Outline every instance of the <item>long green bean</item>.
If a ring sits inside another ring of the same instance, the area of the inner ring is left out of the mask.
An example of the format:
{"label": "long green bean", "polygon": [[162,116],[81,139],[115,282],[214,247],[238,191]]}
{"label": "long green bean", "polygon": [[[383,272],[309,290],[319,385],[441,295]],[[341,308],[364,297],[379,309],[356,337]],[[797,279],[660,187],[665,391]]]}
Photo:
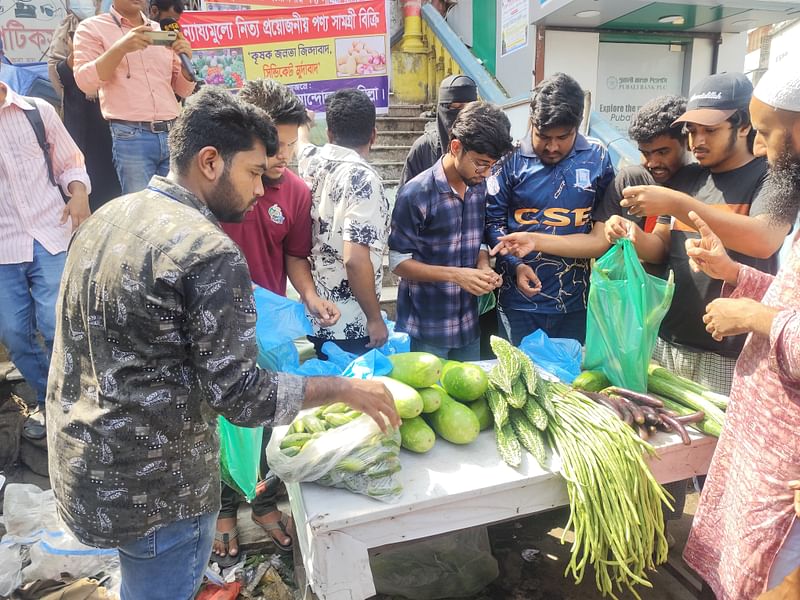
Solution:
{"label": "long green bean", "polygon": [[643,453],[654,454],[654,448],[638,438],[634,431],[610,411],[563,384],[547,383],[544,387],[540,380],[539,385],[548,396],[554,410],[545,433],[551,446],[561,458],[561,473],[566,481],[570,507],[570,515],[562,537],[562,544],[568,531],[573,531],[574,540],[565,574],[571,574],[577,583],[583,579],[587,565],[593,565],[596,584],[601,593],[615,599],[620,591],[628,589],[638,598],[634,585],[651,586],[646,574],[667,559],[667,552],[662,507],[662,502],[670,504],[663,488],[656,482],[644,460]]}

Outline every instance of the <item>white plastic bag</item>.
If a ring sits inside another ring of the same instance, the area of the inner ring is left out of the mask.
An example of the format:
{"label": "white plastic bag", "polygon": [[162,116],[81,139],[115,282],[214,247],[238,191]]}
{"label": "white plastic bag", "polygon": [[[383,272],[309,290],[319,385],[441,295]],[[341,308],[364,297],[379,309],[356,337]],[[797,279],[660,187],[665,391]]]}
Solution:
{"label": "white plastic bag", "polygon": [[31,564],[24,568],[22,572],[24,581],[33,581],[39,579],[58,579],[61,573],[67,573],[76,578],[94,576],[101,572],[111,576],[119,572],[119,564],[118,553],[116,549],[105,549],[90,547],[81,543],[68,531],[58,530],[43,532],[38,543],[31,546],[30,551]]}
{"label": "white plastic bag", "polygon": [[21,574],[22,564],[22,557],[20,553],[20,546],[0,542],[0,597],[7,597],[22,584],[22,578]]}
{"label": "white plastic bag", "polygon": [[36,538],[38,532],[42,530],[54,530],[59,529],[61,525],[57,516],[55,500],[52,490],[43,490],[32,484],[8,484],[5,491],[3,509],[7,536],[12,536],[21,540],[29,538]]}
{"label": "white plastic bag", "polygon": [[476,595],[499,575],[498,563],[491,553],[487,527],[481,526],[416,541],[407,542],[386,550],[370,552],[370,563],[376,590],[379,594],[404,597],[413,600],[434,600],[444,598],[462,598]]}
{"label": "white plastic bag", "polygon": [[[120,581],[117,549],[100,549],[87,546],[78,541],[57,515],[55,499],[52,490],[42,490],[35,485],[25,484],[9,484],[5,491],[3,510],[7,532],[0,543],[0,596],[9,594],[20,585],[30,581],[47,578],[58,579],[62,573],[67,573],[76,578],[95,575],[102,571],[111,578],[104,586],[110,590]],[[28,547],[30,563],[23,567],[21,549]]]}
{"label": "white plastic bag", "polygon": [[[366,415],[361,415],[348,423],[325,431],[305,444],[296,456],[287,456],[280,448],[282,441],[289,431],[289,427],[275,428],[267,448],[267,461],[272,472],[285,482],[316,482],[322,485],[347,489],[353,492],[367,495],[386,502],[396,502],[402,492],[402,485],[399,479],[400,464],[399,460],[400,442],[399,430],[394,430],[388,435],[381,432],[374,420]],[[296,418],[300,419],[305,415],[314,414],[314,410],[301,412]]]}

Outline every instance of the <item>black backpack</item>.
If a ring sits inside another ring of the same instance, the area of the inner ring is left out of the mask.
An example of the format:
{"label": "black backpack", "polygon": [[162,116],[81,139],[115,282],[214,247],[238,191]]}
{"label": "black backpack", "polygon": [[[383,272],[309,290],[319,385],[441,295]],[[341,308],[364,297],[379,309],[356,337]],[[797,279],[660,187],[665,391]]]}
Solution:
{"label": "black backpack", "polygon": [[33,128],[37,141],[43,153],[48,172],[49,180],[53,186],[58,187],[54,175],[50,150],[51,146],[47,141],[45,126],[39,109],[33,98],[27,97],[23,97],[27,102],[33,106],[33,110],[24,110],[23,112]]}

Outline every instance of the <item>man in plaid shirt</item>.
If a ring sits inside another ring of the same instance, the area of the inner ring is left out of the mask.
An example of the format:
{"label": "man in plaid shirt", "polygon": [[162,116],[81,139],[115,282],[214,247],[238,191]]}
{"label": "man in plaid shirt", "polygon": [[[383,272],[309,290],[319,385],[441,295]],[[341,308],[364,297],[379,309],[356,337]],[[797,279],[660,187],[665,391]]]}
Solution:
{"label": "man in plaid shirt", "polygon": [[396,330],[408,333],[411,338],[411,350],[428,352],[454,360],[480,360],[478,297],[500,286],[501,278],[490,268],[488,252],[482,245],[485,218],[486,180],[498,160],[512,148],[509,120],[498,107],[484,102],[472,102],[462,110],[452,127],[447,151],[439,161],[404,185],[399,191],[393,213],[389,243],[391,268],[401,279],[398,295]]}

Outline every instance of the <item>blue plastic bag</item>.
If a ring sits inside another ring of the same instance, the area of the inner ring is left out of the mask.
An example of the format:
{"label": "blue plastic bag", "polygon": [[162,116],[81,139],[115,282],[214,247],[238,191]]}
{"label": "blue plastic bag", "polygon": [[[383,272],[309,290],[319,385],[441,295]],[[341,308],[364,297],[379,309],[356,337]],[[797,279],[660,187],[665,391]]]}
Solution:
{"label": "blue plastic bag", "polygon": [[300,303],[281,296],[263,288],[255,286],[254,293],[257,313],[256,336],[259,350],[258,365],[263,368],[278,371],[290,371],[299,367],[299,356],[293,340],[312,333],[311,324],[306,316],[304,306]]}
{"label": "blue plastic bag", "polygon": [[356,358],[346,367],[341,376],[362,379],[369,379],[376,376],[388,375],[392,370],[393,366],[391,362],[381,351],[374,349]]}
{"label": "blue plastic bag", "polygon": [[410,350],[410,337],[407,333],[397,332],[395,330],[395,322],[387,319],[384,312],[384,321],[387,327],[389,334],[388,340],[380,349],[381,353],[387,356],[394,354],[409,352]]}
{"label": "blue plastic bag", "polygon": [[570,383],[581,373],[581,345],[577,340],[565,338],[551,338],[540,328],[522,339],[519,348],[527,354],[537,366],[557,377],[565,383]]}
{"label": "blue plastic bag", "polygon": [[[292,370],[299,367],[299,356],[294,343],[294,339],[311,333],[311,326],[306,316],[303,305],[255,285],[254,294],[257,313],[256,334],[258,353],[257,364],[263,368],[278,371]],[[251,428],[236,426],[220,415],[218,421],[218,432],[220,440],[220,467],[223,481],[240,492],[250,501],[254,497],[257,483],[263,432],[263,427]]]}

